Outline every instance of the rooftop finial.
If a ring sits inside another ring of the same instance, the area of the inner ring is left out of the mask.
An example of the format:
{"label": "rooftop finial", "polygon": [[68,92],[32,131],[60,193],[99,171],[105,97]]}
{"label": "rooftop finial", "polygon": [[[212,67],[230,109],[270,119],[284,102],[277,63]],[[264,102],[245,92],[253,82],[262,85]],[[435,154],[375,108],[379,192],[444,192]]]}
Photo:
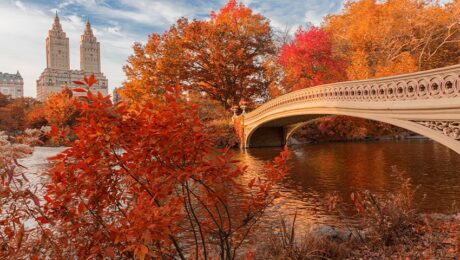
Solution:
{"label": "rooftop finial", "polygon": [[62,31],[62,27],[61,27],[59,18],[57,9],[55,12],[55,14],[54,23],[52,27],[52,30],[57,31]]}
{"label": "rooftop finial", "polygon": [[85,35],[93,36],[93,32],[91,26],[91,24],[89,18],[87,18],[86,26],[84,34]]}

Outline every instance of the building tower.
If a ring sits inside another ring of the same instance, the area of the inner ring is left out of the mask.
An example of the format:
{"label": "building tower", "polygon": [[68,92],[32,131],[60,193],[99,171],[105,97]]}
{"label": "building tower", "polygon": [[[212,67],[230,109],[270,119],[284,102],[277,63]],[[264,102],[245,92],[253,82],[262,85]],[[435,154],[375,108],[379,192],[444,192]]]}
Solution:
{"label": "building tower", "polygon": [[69,38],[67,38],[65,33],[62,29],[59,18],[57,12],[56,13],[53,25],[46,39],[47,68],[53,69],[66,70],[70,70],[69,49]]}
{"label": "building tower", "polygon": [[86,73],[100,73],[101,71],[100,48],[100,44],[97,40],[93,33],[89,19],[86,23],[86,27],[80,41],[80,70]]}
{"label": "building tower", "polygon": [[[57,12],[56,14],[53,25],[46,39],[46,50],[47,66],[36,81],[37,91],[37,99],[43,102],[52,94],[62,91],[63,86],[67,86],[71,89],[80,87],[73,82],[78,81],[83,81],[84,77],[95,76],[97,83],[90,89],[94,93],[102,93],[104,96],[108,94],[108,80],[101,71],[100,54],[100,44],[92,33],[91,25],[88,21],[80,42],[80,66],[81,70],[71,70],[69,59],[69,40],[62,29]],[[74,96],[79,96],[86,95],[86,93],[74,92]]]}

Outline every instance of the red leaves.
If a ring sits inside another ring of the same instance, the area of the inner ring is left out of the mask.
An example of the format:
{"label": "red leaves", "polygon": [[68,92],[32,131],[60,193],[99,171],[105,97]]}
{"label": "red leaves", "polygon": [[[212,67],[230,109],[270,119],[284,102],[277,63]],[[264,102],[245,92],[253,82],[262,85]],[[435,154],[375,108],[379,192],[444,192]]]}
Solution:
{"label": "red leaves", "polygon": [[78,205],[78,211],[80,214],[84,213],[85,209],[85,206],[83,202],[80,202]]}
{"label": "red leaves", "polygon": [[[174,243],[184,237],[193,237],[190,225],[201,228],[202,239],[206,245],[203,251],[214,243],[214,234],[225,232],[229,250],[243,240],[258,217],[273,199],[270,189],[284,174],[287,152],[267,166],[265,174],[269,178],[259,179],[248,185],[258,191],[254,193],[239,181],[247,168],[238,166],[228,151],[215,149],[213,140],[216,133],[204,133],[205,127],[198,116],[198,109],[181,100],[181,87],[166,87],[165,103],[150,101],[142,105],[130,107],[120,104],[114,107],[108,98],[88,92],[87,101],[74,103],[80,112],[79,124],[71,130],[80,138],[71,144],[71,148],[56,158],[57,162],[49,173],[51,180],[45,197],[47,214],[72,241],[72,249],[82,258],[99,254],[118,257],[123,253],[128,253],[140,259],[148,257],[162,257],[178,254],[182,249],[175,248]],[[238,214],[250,216],[242,221],[229,209],[235,200],[242,204],[239,197],[244,198],[249,197]],[[96,247],[87,241],[97,241]],[[53,134],[60,131],[54,128]],[[240,226],[236,230],[232,225]]]}
{"label": "red leaves", "polygon": [[351,193],[350,197],[354,204],[358,212],[359,213],[363,213],[365,210],[361,202],[362,199],[361,199],[360,195],[355,193]]}
{"label": "red leaves", "polygon": [[75,88],[71,91],[82,93],[87,92],[87,90],[80,88]]}
{"label": "red leaves", "polygon": [[107,247],[104,251],[106,256],[112,258],[116,257],[115,256],[115,252],[113,247]]}
{"label": "red leaves", "polygon": [[60,132],[59,128],[57,126],[53,125],[51,126],[51,130],[49,135],[55,137],[59,136]]}
{"label": "red leaves", "polygon": [[80,81],[73,81],[73,84],[80,85],[85,85],[85,83]]}
{"label": "red leaves", "polygon": [[84,82],[87,84],[81,84],[83,85],[87,85],[85,86],[92,87],[96,82],[97,84],[97,81],[94,75],[95,74],[91,74],[89,78],[85,76],[84,77]]}
{"label": "red leaves", "polygon": [[335,57],[332,52],[332,43],[330,33],[316,27],[312,27],[306,31],[301,28],[296,32],[295,39],[290,43],[284,45],[281,50],[279,60],[285,71],[286,75],[283,80],[285,85],[289,87],[288,91],[329,83],[340,81],[345,79],[345,63]]}

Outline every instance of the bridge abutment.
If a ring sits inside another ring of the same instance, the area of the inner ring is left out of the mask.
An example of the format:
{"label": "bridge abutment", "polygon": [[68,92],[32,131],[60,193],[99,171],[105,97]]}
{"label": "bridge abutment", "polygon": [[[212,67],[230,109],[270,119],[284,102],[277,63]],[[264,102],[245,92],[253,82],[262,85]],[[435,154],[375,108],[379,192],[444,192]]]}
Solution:
{"label": "bridge abutment", "polygon": [[253,136],[250,141],[246,144],[246,148],[251,148],[272,147],[283,147],[286,143],[286,131],[285,127],[260,127],[254,132]]}

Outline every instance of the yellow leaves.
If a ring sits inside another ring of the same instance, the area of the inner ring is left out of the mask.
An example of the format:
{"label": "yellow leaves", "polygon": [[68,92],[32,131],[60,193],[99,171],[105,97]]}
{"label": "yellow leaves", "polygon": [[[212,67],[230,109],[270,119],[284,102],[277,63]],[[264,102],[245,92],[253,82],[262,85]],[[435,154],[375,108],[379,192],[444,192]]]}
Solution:
{"label": "yellow leaves", "polygon": [[347,75],[349,80],[359,80],[366,79],[370,78],[370,73],[368,63],[368,56],[364,50],[358,49],[351,55],[351,63],[349,67],[347,69]]}
{"label": "yellow leaves", "polygon": [[403,52],[400,56],[395,59],[390,61],[386,64],[382,65],[378,65],[376,69],[376,77],[382,77],[386,76],[402,74],[414,72],[418,69],[416,64],[416,60],[407,52]]}
{"label": "yellow leaves", "polygon": [[361,0],[347,3],[342,14],[327,16],[325,26],[327,30],[333,34],[335,50],[340,57],[348,61],[349,67],[347,73],[350,80],[362,79],[406,73],[456,64],[460,55],[460,50],[457,45],[460,40],[460,35],[449,31],[459,31],[458,16],[452,11],[455,7],[447,5],[443,6],[433,1],[394,0],[390,1]]}

